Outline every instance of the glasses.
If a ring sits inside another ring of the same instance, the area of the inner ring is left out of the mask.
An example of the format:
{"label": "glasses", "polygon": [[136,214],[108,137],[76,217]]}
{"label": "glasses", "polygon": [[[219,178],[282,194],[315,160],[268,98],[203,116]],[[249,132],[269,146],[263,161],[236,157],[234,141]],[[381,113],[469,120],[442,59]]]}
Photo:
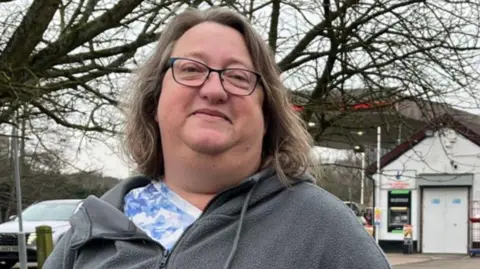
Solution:
{"label": "glasses", "polygon": [[198,87],[204,84],[212,72],[215,72],[219,74],[221,84],[224,90],[234,95],[245,96],[251,95],[254,91],[261,76],[260,74],[249,70],[238,68],[214,69],[198,61],[185,58],[170,58],[168,67],[172,69],[173,78],[178,83],[185,86]]}

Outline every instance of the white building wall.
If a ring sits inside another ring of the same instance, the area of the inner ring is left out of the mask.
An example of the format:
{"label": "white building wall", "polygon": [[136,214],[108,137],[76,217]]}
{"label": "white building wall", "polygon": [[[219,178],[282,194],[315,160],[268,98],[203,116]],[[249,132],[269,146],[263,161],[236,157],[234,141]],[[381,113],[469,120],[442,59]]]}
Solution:
{"label": "white building wall", "polygon": [[[466,174],[474,174],[474,182],[470,197],[476,200],[480,200],[480,147],[459,134],[452,135],[452,132],[447,130],[441,137],[437,131],[433,136],[425,139],[408,151],[382,169],[382,173],[393,175],[399,172],[401,173],[407,171],[408,174]],[[379,240],[403,240],[403,234],[394,234],[388,233],[387,229],[388,213],[387,215],[388,199],[388,190],[380,190],[379,204],[381,211],[381,223],[379,233]],[[420,222],[420,194],[418,189],[412,190],[412,211],[413,239],[418,241]],[[385,175],[381,177],[382,182],[386,179]],[[377,178],[377,174],[373,175],[375,181]],[[445,138],[445,133],[449,138]],[[455,170],[454,164],[457,166]]]}

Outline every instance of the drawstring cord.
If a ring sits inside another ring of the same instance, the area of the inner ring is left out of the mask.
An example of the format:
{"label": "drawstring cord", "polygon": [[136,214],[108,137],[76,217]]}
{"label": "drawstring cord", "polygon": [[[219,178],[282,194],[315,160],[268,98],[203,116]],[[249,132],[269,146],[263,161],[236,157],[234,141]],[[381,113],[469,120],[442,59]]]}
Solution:
{"label": "drawstring cord", "polygon": [[250,199],[254,190],[257,185],[257,181],[254,186],[250,189],[244,201],[242,208],[238,226],[233,244],[231,251],[225,264],[223,268],[225,269],[229,269],[233,260],[235,253],[236,253],[242,230],[243,223],[244,221],[244,217],[246,213]]}

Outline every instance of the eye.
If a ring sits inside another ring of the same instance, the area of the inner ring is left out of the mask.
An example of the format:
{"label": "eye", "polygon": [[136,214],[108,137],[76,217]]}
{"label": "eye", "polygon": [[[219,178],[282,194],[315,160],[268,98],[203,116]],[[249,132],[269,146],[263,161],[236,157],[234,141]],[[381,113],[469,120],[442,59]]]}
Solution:
{"label": "eye", "polygon": [[189,63],[182,65],[180,70],[183,72],[190,73],[199,73],[204,72],[205,68],[202,68],[202,66],[198,64],[192,63]]}
{"label": "eye", "polygon": [[228,70],[225,74],[226,77],[230,79],[236,80],[240,82],[247,82],[249,81],[249,77],[247,72],[239,70]]}

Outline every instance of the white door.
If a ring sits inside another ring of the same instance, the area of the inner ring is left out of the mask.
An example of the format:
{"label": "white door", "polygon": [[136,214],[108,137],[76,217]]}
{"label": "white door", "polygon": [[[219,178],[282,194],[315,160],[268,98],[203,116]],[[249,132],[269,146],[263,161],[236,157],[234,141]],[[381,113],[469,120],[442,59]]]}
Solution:
{"label": "white door", "polygon": [[422,205],[423,209],[422,238],[422,251],[425,253],[451,253],[466,254],[468,246],[468,188],[425,188],[423,194]]}
{"label": "white door", "polygon": [[446,243],[445,253],[455,253],[464,254],[468,253],[468,212],[469,208],[468,195],[468,188],[452,188],[447,193],[447,203],[446,216],[448,216],[445,221],[446,234]]}

